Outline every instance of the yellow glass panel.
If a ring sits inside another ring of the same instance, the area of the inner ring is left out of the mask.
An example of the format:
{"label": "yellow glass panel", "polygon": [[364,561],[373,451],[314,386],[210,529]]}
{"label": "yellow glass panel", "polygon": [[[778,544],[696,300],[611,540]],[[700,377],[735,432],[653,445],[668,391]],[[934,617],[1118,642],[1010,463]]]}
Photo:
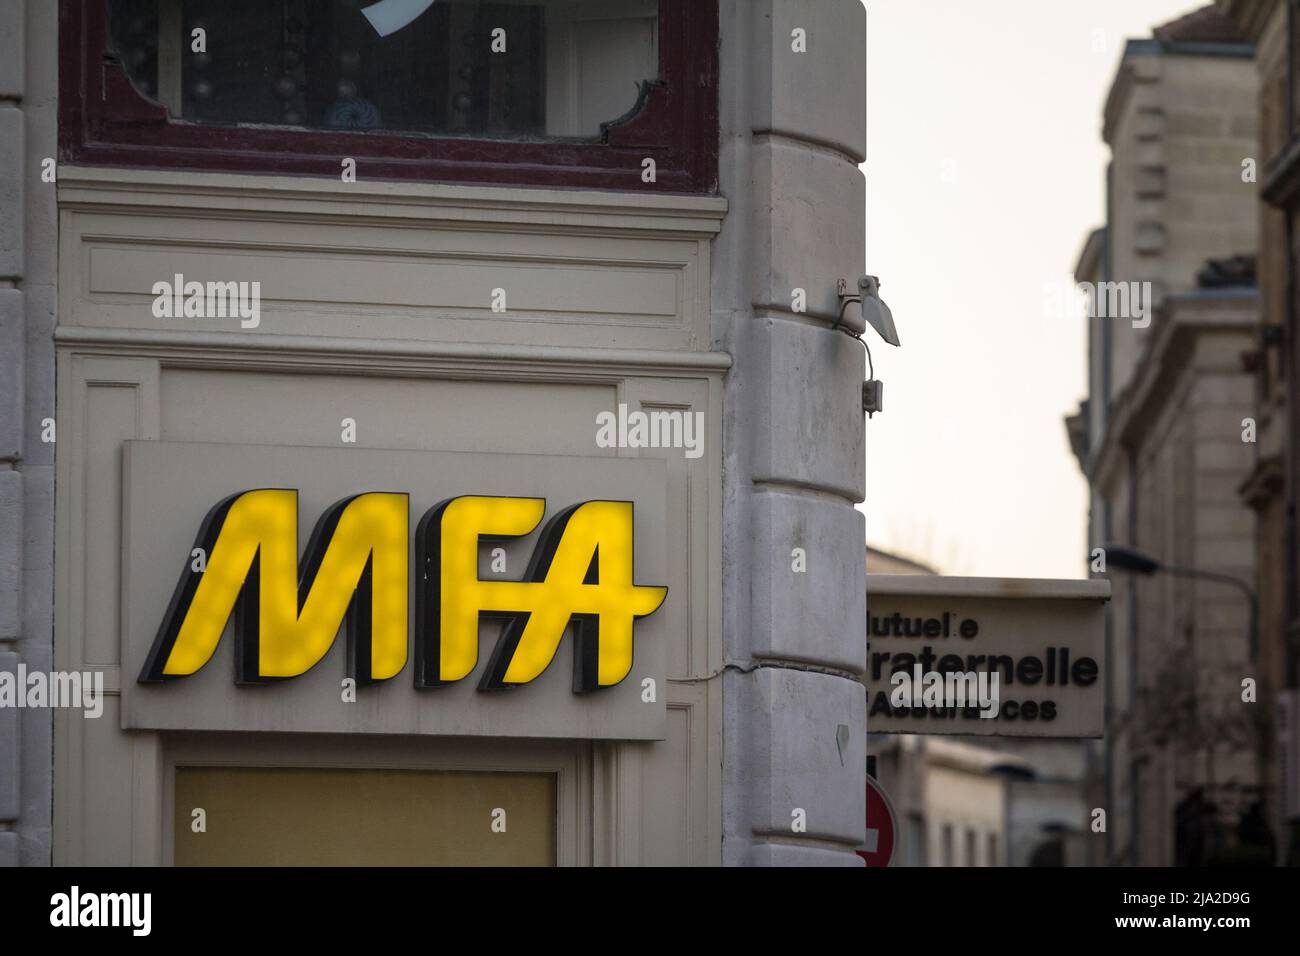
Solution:
{"label": "yellow glass panel", "polygon": [[[331,866],[549,866],[556,864],[556,778],[552,774],[371,769],[178,767],[175,786],[174,857],[176,865]],[[196,807],[205,811],[206,832],[195,833],[192,826]]]}

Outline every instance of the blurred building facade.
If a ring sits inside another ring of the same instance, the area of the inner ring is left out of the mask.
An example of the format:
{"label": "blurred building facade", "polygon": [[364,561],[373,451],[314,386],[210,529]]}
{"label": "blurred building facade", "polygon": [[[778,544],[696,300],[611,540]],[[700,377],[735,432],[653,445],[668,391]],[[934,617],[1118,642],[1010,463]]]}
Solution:
{"label": "blurred building facade", "polygon": [[[876,774],[892,800],[897,823],[895,864],[909,866],[1001,866],[1007,864],[1007,784],[997,771],[1002,765],[1002,755],[992,748],[942,736],[905,735],[877,735],[869,739],[869,748],[876,757]],[[1013,759],[1017,771],[1022,763]]]}
{"label": "blurred building facade", "polygon": [[[1107,222],[1088,236],[1075,271],[1076,282],[1091,292],[1088,325],[1089,395],[1067,424],[1073,448],[1090,486],[1089,539],[1093,573],[1104,573],[1098,549],[1109,543],[1138,549],[1165,565],[1253,580],[1257,520],[1238,492],[1255,467],[1255,446],[1245,439],[1243,422],[1254,408],[1254,384],[1243,358],[1255,342],[1259,308],[1254,276],[1258,221],[1253,187],[1242,182],[1242,160],[1255,152],[1257,81],[1251,44],[1234,22],[1209,5],[1156,29],[1150,39],[1129,40],[1105,104],[1103,135],[1113,154],[1107,172]],[[1089,776],[1091,806],[1106,810],[1106,836],[1089,842],[1091,864],[1163,865],[1211,863],[1258,851],[1258,842],[1237,839],[1244,822],[1257,819],[1267,801],[1268,701],[1242,702],[1242,680],[1260,676],[1250,633],[1250,600],[1231,586],[1166,572],[1142,576],[1111,570],[1115,593],[1107,613],[1106,739],[1093,748]],[[1120,287],[1132,293],[1125,311],[1116,291]]]}
{"label": "blurred building facade", "polygon": [[1079,866],[1089,864],[1088,806],[1085,785],[1087,765],[1086,743],[1073,740],[877,734],[868,738],[868,750],[876,759],[876,776],[890,796],[897,820],[895,866]]}
{"label": "blurred building facade", "polygon": [[1275,782],[1276,798],[1272,820],[1283,839],[1279,853],[1292,864],[1300,860],[1300,840],[1296,833],[1300,812],[1300,709],[1296,705],[1300,679],[1295,642],[1300,631],[1299,565],[1297,529],[1297,434],[1300,429],[1299,393],[1290,385],[1300,354],[1296,333],[1296,216],[1300,208],[1300,101],[1297,97],[1297,32],[1300,28],[1300,5],[1293,0],[1220,0],[1216,5],[1257,48],[1259,143],[1248,164],[1258,198],[1260,322],[1249,358],[1255,386],[1253,415],[1258,431],[1254,467],[1241,489],[1242,496],[1258,514],[1257,551],[1261,683],[1269,699],[1278,699],[1277,741],[1269,753],[1269,780]]}

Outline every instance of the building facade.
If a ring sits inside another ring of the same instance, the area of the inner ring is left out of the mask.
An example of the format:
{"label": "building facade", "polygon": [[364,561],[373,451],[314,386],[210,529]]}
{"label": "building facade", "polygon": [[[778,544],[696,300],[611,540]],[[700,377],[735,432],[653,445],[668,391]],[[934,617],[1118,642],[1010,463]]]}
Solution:
{"label": "building facade", "polygon": [[1233,23],[1208,6],[1155,30],[1151,39],[1129,41],[1105,106],[1104,136],[1113,153],[1107,173],[1107,223],[1087,238],[1074,276],[1089,295],[1089,396],[1067,427],[1091,494],[1088,536],[1093,574],[1110,573],[1115,592],[1107,612],[1107,733],[1093,761],[1092,805],[1107,811],[1105,844],[1095,847],[1092,862],[1140,865],[1211,862],[1237,852],[1239,825],[1267,801],[1267,700],[1244,703],[1241,681],[1264,673],[1251,631],[1250,601],[1234,587],[1168,572],[1142,577],[1104,566],[1106,545],[1132,547],[1169,567],[1254,580],[1256,518],[1237,492],[1255,465],[1255,450],[1242,429],[1252,410],[1252,383],[1241,357],[1254,343],[1259,309],[1253,274],[1258,222],[1252,186],[1243,180],[1243,163],[1256,149],[1254,49]]}
{"label": "building facade", "polygon": [[898,865],[948,867],[1007,866],[1008,785],[1004,771],[1023,769],[1020,761],[990,748],[943,736],[907,735],[872,737],[872,750],[876,757],[877,777],[890,794],[897,821],[895,856]]}
{"label": "building facade", "polygon": [[864,830],[863,565],[863,322],[838,294],[863,272],[864,75],[864,10],[856,0],[647,0],[408,4],[216,4],[192,0],[26,0],[0,12],[0,203],[0,670],[76,675],[103,689],[102,712],[71,705],[0,709],[0,862],[12,864],[369,863],[856,865]]}
{"label": "building facade", "polygon": [[1296,595],[1300,572],[1296,531],[1298,401],[1290,384],[1296,359],[1294,215],[1296,211],[1297,115],[1295,94],[1297,4],[1224,0],[1217,5],[1257,47],[1259,148],[1254,160],[1259,203],[1259,249],[1260,325],[1251,355],[1259,449],[1255,467],[1241,489],[1242,496],[1258,514],[1257,557],[1262,669],[1268,677],[1270,695],[1279,701],[1276,745],[1270,753],[1270,779],[1277,794],[1273,821],[1281,837],[1281,854],[1292,863],[1299,857],[1300,773],[1297,696],[1300,680],[1296,645],[1300,610]]}

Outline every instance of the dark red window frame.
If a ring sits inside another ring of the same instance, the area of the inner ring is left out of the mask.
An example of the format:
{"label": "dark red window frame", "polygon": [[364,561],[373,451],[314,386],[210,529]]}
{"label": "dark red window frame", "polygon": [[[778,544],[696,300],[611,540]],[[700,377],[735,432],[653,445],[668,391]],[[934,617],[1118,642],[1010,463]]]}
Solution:
{"label": "dark red window frame", "polygon": [[[107,0],[60,0],[60,156],[63,161],[85,164],[338,176],[342,157],[355,158],[360,177],[385,179],[671,192],[708,193],[716,191],[718,151],[718,0],[660,0],[660,81],[651,87],[636,115],[607,127],[600,142],[528,142],[405,134],[207,126],[171,120],[163,106],[138,94],[108,49]],[[642,163],[648,157],[656,162],[656,183],[642,182]]]}

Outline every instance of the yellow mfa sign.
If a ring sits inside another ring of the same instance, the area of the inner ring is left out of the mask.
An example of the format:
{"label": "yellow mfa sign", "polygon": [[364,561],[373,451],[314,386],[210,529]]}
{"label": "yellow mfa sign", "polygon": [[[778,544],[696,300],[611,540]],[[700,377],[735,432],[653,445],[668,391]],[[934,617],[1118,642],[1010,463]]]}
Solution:
{"label": "yellow mfa sign", "polygon": [[[408,658],[410,607],[409,497],[401,493],[365,493],[338,501],[318,520],[300,564],[298,557],[298,492],[290,489],[259,489],[230,496],[211,509],[200,527],[192,562],[182,574],[139,679],[145,684],[193,675],[210,660],[233,613],[238,683],[263,683],[300,676],[324,658],[345,623],[349,674],[364,684],[388,680],[402,672]],[[571,621],[576,641],[574,691],[584,692],[615,686],[632,668],[634,622],[661,607],[668,588],[633,583],[633,505],[626,501],[596,500],[580,503],[554,516],[543,529],[523,580],[481,580],[477,569],[480,542],[529,535],[539,526],[546,508],[543,498],[460,496],[433,507],[419,522],[415,536],[415,686],[436,687],[466,679],[478,665],[479,625],[482,618],[501,620],[504,626],[478,686],[483,690],[527,684],[547,670]]]}

